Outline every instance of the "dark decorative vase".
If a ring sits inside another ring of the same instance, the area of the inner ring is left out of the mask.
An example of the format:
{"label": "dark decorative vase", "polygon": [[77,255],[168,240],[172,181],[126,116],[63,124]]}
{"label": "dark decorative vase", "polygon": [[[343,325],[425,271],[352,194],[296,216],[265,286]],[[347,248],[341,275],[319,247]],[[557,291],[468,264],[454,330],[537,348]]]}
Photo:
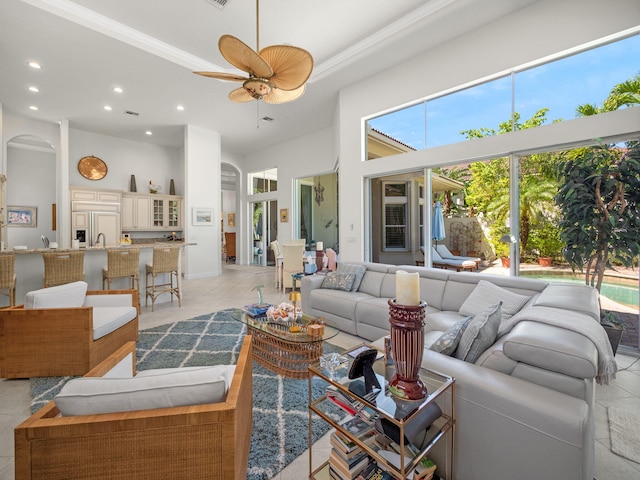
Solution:
{"label": "dark decorative vase", "polygon": [[169,194],[171,195],[175,195],[175,188],[174,181],[172,178],[170,181],[170,187]]}
{"label": "dark decorative vase", "polygon": [[132,174],[130,178],[130,192],[137,192],[136,182],[135,175]]}
{"label": "dark decorative vase", "polygon": [[418,305],[398,305],[393,298],[388,300],[389,308],[389,320],[391,328],[391,340],[392,356],[395,362],[396,373],[389,382],[389,390],[396,396],[405,400],[423,400],[428,394],[426,387],[419,377],[423,354],[424,342],[424,322],[426,303],[422,302]]}

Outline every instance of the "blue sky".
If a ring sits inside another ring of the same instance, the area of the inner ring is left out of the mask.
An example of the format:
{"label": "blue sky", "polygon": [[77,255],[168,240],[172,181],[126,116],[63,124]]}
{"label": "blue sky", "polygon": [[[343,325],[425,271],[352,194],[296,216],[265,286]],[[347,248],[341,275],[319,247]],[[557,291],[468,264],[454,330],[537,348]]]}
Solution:
{"label": "blue sky", "polygon": [[[528,119],[541,108],[549,108],[547,123],[559,119],[569,120],[576,117],[575,110],[578,105],[589,103],[600,105],[614,86],[640,74],[640,34],[632,37],[525,71],[515,74],[515,110],[521,114],[521,120]],[[499,123],[510,119],[511,103],[511,77],[505,77],[443,97],[431,100],[427,104],[426,120],[428,136],[427,143],[429,147],[464,141],[459,131],[484,127],[497,130]],[[425,104],[420,104],[370,121],[373,127],[417,149],[425,149]]]}

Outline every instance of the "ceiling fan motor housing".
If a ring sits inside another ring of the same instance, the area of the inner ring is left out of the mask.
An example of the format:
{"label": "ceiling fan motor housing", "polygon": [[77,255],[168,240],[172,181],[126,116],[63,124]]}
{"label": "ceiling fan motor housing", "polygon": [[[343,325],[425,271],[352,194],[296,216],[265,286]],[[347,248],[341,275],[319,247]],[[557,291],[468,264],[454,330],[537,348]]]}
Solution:
{"label": "ceiling fan motor housing", "polygon": [[261,99],[266,95],[270,93],[273,88],[273,86],[267,79],[258,77],[252,77],[243,82],[243,87],[247,93],[257,100]]}

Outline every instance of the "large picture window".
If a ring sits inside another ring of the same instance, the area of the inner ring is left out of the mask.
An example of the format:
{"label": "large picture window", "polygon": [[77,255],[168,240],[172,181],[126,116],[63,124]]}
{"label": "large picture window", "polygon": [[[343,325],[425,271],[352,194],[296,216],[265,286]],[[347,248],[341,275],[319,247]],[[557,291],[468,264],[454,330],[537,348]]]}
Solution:
{"label": "large picture window", "polygon": [[[542,59],[538,64],[515,67],[509,72],[496,73],[495,78],[471,86],[465,85],[456,91],[434,96],[418,103],[368,120],[366,130],[367,160],[466,141],[483,136],[505,133],[550,123],[570,120],[583,115],[597,114],[623,107],[636,107],[637,101],[624,102],[624,95],[620,95],[621,105],[611,103],[599,104],[610,92],[614,85],[638,81],[638,64],[630,59],[640,58],[640,34],[629,37],[573,54],[559,53],[556,60]],[[547,117],[537,125],[522,126],[521,119],[530,118],[544,110]],[[500,125],[496,130],[486,129],[488,125]]]}

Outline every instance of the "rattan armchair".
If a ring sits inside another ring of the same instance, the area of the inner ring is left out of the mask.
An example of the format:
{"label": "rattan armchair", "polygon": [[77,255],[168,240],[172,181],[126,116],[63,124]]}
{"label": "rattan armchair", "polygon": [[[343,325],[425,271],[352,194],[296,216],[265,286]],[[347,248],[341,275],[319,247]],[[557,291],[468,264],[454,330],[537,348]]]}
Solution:
{"label": "rattan armchair", "polygon": [[[129,322],[94,340],[94,306],[62,308],[24,308],[24,304],[0,309],[0,378],[21,378],[84,375],[124,344],[138,339],[138,314]],[[136,290],[86,291],[88,299],[95,304],[109,305],[115,301],[123,305],[127,302],[138,311],[139,299]]]}
{"label": "rattan armchair", "polygon": [[[15,480],[60,480],[64,479],[91,480],[99,478],[135,480],[162,479],[183,480],[246,479],[252,428],[252,385],[251,336],[246,336],[225,401],[220,403],[82,416],[62,417],[53,400],[15,428]],[[86,376],[103,376],[122,361],[132,363],[135,370],[135,343],[129,343],[107,358]]]}
{"label": "rattan armchair", "polygon": [[11,306],[15,305],[15,288],[16,284],[15,265],[15,255],[4,254],[6,255],[0,255],[0,294],[7,296],[9,299],[9,305]]}
{"label": "rattan armchair", "polygon": [[84,280],[84,251],[76,251],[74,252],[57,252],[43,253],[44,265],[44,288]]}

